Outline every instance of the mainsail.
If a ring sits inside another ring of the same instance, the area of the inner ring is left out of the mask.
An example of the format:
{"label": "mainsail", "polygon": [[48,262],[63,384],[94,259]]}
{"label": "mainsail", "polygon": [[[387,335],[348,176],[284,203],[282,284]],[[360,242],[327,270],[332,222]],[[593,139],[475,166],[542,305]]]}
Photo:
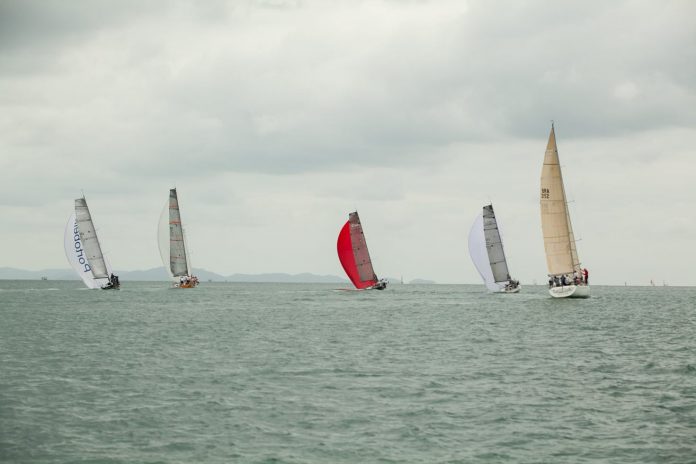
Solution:
{"label": "mainsail", "polygon": [[190,268],[186,248],[176,188],[170,190],[169,198],[161,216],[160,225],[159,242],[163,263],[171,277],[176,277],[190,275]]}
{"label": "mainsail", "polygon": [[550,276],[570,274],[581,269],[570,219],[557,148],[553,123],[551,130],[545,154],[544,163],[541,176],[541,217],[548,271]]}
{"label": "mainsail", "polygon": [[75,216],[81,242],[91,269],[92,274],[96,278],[108,278],[108,273],[105,261],[85,198],[80,198],[75,200]]}
{"label": "mainsail", "polygon": [[347,275],[356,288],[361,289],[367,288],[375,285],[379,281],[374,272],[359,217],[357,211],[349,214],[349,219],[342,228],[339,234],[337,244],[337,248],[339,259]]}
{"label": "mainsail", "polygon": [[510,280],[508,268],[498,227],[492,205],[483,206],[483,226],[487,252],[489,258],[489,262],[495,282],[506,282]]}

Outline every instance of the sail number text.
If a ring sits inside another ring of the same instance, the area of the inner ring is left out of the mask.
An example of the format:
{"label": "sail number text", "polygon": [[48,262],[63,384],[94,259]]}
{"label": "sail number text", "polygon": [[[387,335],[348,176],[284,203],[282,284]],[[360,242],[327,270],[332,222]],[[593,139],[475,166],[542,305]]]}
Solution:
{"label": "sail number text", "polygon": [[544,199],[549,199],[550,197],[550,190],[547,188],[542,188],[541,191],[541,198]]}

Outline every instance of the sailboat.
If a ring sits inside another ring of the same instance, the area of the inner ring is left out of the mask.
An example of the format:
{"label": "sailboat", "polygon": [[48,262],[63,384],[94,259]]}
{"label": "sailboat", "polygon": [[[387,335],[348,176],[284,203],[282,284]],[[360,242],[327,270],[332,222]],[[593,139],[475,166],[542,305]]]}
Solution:
{"label": "sailboat", "polygon": [[169,198],[166,203],[160,218],[158,233],[158,242],[161,256],[164,266],[173,282],[173,287],[178,288],[194,288],[198,283],[198,278],[192,274],[191,265],[191,261],[188,252],[188,248],[182,223],[176,187],[170,190]]}
{"label": "sailboat", "polygon": [[509,293],[518,293],[521,288],[518,282],[510,277],[509,271],[497,222],[492,204],[483,207],[482,213],[478,215],[473,224],[469,234],[469,251],[472,260],[482,278],[487,289],[492,292]]}
{"label": "sailboat", "polygon": [[75,199],[75,210],[68,219],[64,235],[64,247],[67,259],[73,269],[83,281],[86,286],[91,289],[120,289],[119,277],[114,275],[109,264],[103,255],[99,241],[85,197]]}
{"label": "sailboat", "polygon": [[374,271],[360,220],[357,211],[349,213],[349,218],[341,230],[338,237],[337,244],[337,250],[339,259],[347,275],[356,288],[360,290],[374,289],[378,290],[382,290],[386,288],[388,281],[385,279],[378,279]]}
{"label": "sailboat", "polygon": [[541,196],[540,200],[541,218],[549,280],[549,292],[552,297],[559,298],[590,298],[590,289],[586,277],[587,273],[586,269],[582,269],[578,255],[566,198],[556,142],[554,127],[552,123],[541,175]]}

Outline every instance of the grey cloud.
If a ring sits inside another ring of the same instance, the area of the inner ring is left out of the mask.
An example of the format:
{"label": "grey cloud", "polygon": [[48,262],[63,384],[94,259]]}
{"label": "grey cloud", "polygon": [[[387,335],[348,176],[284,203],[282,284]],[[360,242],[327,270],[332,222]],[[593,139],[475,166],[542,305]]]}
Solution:
{"label": "grey cloud", "polygon": [[[587,4],[512,3],[495,6],[473,3],[469,11],[444,20],[406,20],[402,23],[370,24],[367,39],[353,38],[350,26],[334,35],[324,35],[343,21],[360,28],[362,18],[343,5],[345,15],[291,2],[292,9],[272,9],[260,17],[218,2],[208,9],[183,2],[155,15],[157,3],[144,6],[121,5],[109,18],[107,31],[98,4],[84,9],[56,3],[39,12],[31,2],[27,12],[17,7],[20,26],[44,22],[55,24],[39,33],[45,42],[74,33],[81,36],[69,45],[86,53],[86,58],[103,59],[106,72],[90,78],[87,68],[54,83],[49,102],[59,113],[69,109],[76,117],[57,115],[34,137],[54,145],[69,141],[76,150],[97,150],[108,159],[133,158],[144,175],[204,174],[222,169],[289,174],[370,164],[429,163],[439,147],[457,143],[512,137],[536,138],[545,134],[549,119],[563,120],[566,137],[609,135],[663,126],[691,126],[696,120],[693,81],[696,47],[676,47],[694,20],[674,4],[665,9],[631,2],[619,5]],[[71,133],[83,133],[89,128],[90,144],[75,140]],[[99,31],[100,46],[95,50],[84,44]],[[285,2],[260,2],[247,8],[289,5]],[[627,15],[641,18],[628,26],[620,21]],[[172,21],[167,27],[148,28],[162,19]],[[207,22],[210,11],[220,12],[217,23]],[[188,158],[198,161],[194,170],[184,162]],[[659,26],[671,21],[678,25],[667,30]],[[24,93],[32,86],[14,83]],[[318,14],[327,24],[313,22]],[[663,16],[650,17],[658,9]],[[169,35],[178,29],[182,37]],[[52,131],[57,138],[46,140]]]}

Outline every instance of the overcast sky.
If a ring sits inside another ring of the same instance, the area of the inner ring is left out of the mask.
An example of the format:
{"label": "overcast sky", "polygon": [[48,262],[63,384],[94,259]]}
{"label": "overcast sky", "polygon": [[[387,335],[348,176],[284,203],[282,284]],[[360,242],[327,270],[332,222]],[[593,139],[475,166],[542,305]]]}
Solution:
{"label": "overcast sky", "polygon": [[633,284],[662,283],[696,285],[696,1],[384,1],[268,0],[220,2],[130,1],[4,1],[0,2],[0,219],[0,266],[34,269],[69,267],[63,251],[63,231],[76,199],[84,189],[105,252],[116,269],[146,269],[161,265],[156,239],[158,219],[172,186],[177,186],[194,266],[221,273],[304,272],[343,275],[335,250],[336,237],[349,212],[358,208],[377,275],[461,283],[481,282],[468,256],[467,234],[482,206],[492,201],[502,226],[511,273],[524,283],[545,282],[546,269],[540,223],[539,180],[550,124],[554,121],[580,257],[594,283]]}

